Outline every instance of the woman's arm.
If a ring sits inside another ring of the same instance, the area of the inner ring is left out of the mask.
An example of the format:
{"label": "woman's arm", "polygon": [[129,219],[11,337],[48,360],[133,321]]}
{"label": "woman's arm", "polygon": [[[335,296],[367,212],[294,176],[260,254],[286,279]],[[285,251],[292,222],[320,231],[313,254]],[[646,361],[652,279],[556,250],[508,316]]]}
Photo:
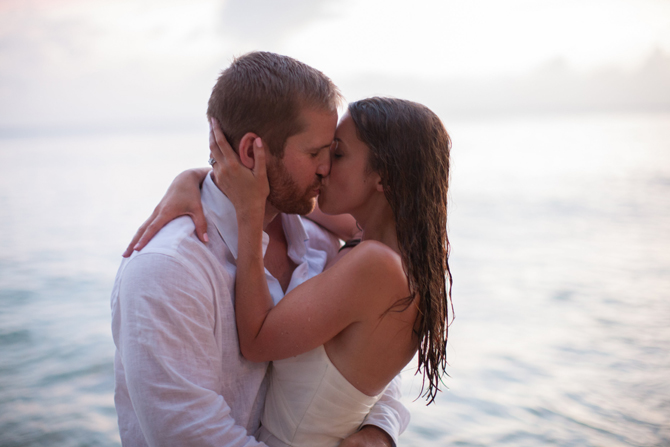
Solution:
{"label": "woman's arm", "polygon": [[159,230],[172,220],[183,215],[190,215],[194,222],[196,234],[201,241],[208,242],[208,237],[206,233],[207,225],[201,204],[200,187],[207,174],[210,172],[210,168],[194,168],[181,173],[175,178],[164,196],[151,215],[138,230],[123,254],[124,257],[129,257],[134,250],[139,251],[148,243]]}
{"label": "woman's arm", "polygon": [[309,214],[306,217],[322,226],[334,234],[339,238],[345,241],[355,238],[360,237],[361,231],[358,229],[356,221],[350,214],[329,215],[322,212],[317,204],[314,210]]}
{"label": "woman's arm", "polygon": [[265,277],[259,274],[262,259],[258,256],[245,258],[244,250],[239,251],[236,281],[236,318],[241,351],[246,358],[252,361],[269,361],[291,357],[311,350],[327,342],[352,324],[380,317],[392,302],[407,296],[407,285],[398,280],[403,274],[399,260],[389,254],[390,249],[382,244],[372,241],[362,243],[348,254],[344,260],[293,289],[274,307],[270,298]]}

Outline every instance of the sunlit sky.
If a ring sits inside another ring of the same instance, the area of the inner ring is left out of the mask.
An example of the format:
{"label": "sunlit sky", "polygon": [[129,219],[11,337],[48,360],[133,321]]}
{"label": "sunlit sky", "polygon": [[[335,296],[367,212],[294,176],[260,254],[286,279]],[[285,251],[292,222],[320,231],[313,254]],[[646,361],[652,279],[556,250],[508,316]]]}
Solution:
{"label": "sunlit sky", "polygon": [[218,72],[228,64],[232,57],[257,48],[290,55],[327,73],[342,87],[346,96],[372,94],[355,79],[378,76],[404,79],[407,84],[455,79],[492,79],[527,76],[558,65],[580,77],[612,69],[627,74],[643,69],[652,55],[670,55],[670,0],[404,0],[201,0],[0,0],[0,129],[69,126],[131,125],[202,120],[204,104]]}

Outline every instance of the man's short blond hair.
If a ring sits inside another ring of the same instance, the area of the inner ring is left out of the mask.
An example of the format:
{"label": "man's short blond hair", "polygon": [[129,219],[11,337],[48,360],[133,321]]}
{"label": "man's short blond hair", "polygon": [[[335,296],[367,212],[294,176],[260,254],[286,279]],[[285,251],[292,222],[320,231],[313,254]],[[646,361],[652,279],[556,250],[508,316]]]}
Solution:
{"label": "man's short blond hair", "polygon": [[230,144],[237,150],[240,140],[245,133],[252,132],[258,134],[268,146],[270,153],[279,158],[283,157],[284,147],[287,139],[303,130],[306,124],[301,119],[301,111],[306,108],[335,112],[343,99],[339,90],[328,77],[321,72],[290,57],[268,52],[251,52],[235,59],[230,66],[222,72],[213,89],[208,104],[207,116],[217,119]]}

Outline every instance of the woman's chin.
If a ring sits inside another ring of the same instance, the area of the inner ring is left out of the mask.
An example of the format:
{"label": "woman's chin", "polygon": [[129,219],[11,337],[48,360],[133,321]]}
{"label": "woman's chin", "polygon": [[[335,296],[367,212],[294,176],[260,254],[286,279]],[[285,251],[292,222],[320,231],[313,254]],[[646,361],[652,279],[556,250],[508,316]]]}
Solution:
{"label": "woman's chin", "polygon": [[325,214],[330,214],[328,215],[334,214],[330,208],[331,208],[329,203],[327,199],[325,199],[323,194],[318,195],[318,204],[320,211],[324,213]]}

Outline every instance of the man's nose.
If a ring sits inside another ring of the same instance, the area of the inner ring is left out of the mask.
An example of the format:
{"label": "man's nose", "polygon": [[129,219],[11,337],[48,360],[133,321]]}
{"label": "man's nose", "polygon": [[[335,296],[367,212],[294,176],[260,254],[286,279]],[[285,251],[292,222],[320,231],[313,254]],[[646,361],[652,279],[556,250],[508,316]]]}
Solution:
{"label": "man's nose", "polygon": [[331,162],[330,151],[322,151],[319,155],[317,171],[316,173],[321,177],[325,177],[329,175],[330,170],[331,166]]}

